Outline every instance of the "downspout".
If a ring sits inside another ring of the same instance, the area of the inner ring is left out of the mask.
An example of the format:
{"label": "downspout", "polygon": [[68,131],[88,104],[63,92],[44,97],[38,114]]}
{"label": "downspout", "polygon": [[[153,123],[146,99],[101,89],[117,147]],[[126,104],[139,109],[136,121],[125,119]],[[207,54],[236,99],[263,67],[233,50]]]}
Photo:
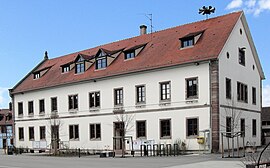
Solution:
{"label": "downspout", "polygon": [[211,60],[209,60],[209,97],[210,111],[209,109],[210,114],[209,116],[210,122],[210,126],[208,127],[210,127],[209,131],[210,129],[209,136],[209,142],[210,140],[209,145],[209,150],[211,154],[212,152],[212,101],[211,103],[212,97],[211,82],[212,78],[211,80]]}

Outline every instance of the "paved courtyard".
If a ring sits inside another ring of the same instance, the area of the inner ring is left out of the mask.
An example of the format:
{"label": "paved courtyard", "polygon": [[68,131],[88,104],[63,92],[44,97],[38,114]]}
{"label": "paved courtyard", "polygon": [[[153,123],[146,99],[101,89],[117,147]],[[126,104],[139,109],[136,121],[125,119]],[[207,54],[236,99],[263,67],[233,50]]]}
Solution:
{"label": "paved courtyard", "polygon": [[174,157],[139,157],[131,158],[133,157],[123,158],[110,158],[88,157],[84,157],[80,158],[76,157],[54,157],[42,156],[20,155],[0,155],[0,168],[46,168],[50,167],[69,168],[90,168],[88,167],[97,168],[118,168],[122,167],[135,168],[192,168],[196,167],[203,168],[218,168],[222,167],[237,168],[241,168],[245,167],[241,161],[241,159],[224,159],[220,158],[220,155],[206,154],[200,155],[189,155]]}

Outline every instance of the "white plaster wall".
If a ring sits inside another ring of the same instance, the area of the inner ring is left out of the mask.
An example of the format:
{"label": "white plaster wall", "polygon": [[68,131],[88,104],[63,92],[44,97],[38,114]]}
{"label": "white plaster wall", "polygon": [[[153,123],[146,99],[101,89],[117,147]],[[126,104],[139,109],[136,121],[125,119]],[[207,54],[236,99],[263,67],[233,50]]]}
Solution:
{"label": "white plaster wall", "polygon": [[[127,113],[132,111],[134,114],[134,130],[128,133],[136,140],[135,120],[147,120],[147,139],[154,139],[156,143],[172,143],[177,139],[185,140],[189,149],[199,149],[196,139],[186,139],[186,117],[199,117],[199,130],[210,129],[209,103],[209,67],[208,63],[202,63],[198,66],[192,65],[154,71],[116,77],[110,79],[98,80],[95,82],[89,82],[46,89],[18,94],[14,95],[14,100],[16,123],[16,146],[32,147],[32,142],[29,142],[28,127],[35,126],[35,140],[39,142],[39,126],[46,125],[49,131],[49,120],[43,120],[43,118],[50,116],[51,112],[51,97],[57,97],[58,101],[58,113],[60,118],[71,116],[75,118],[61,118],[60,139],[63,141],[69,141],[68,130],[70,124],[79,124],[80,136],[80,141],[70,141],[70,147],[74,148],[78,147],[85,148],[95,148],[104,149],[106,145],[112,148],[113,126],[113,121],[116,121],[116,117],[112,114],[113,108],[113,90],[120,87],[124,87],[124,108]],[[198,102],[190,103],[186,103],[185,96],[185,78],[198,77],[199,89],[199,97]],[[159,105],[160,89],[158,82],[171,81],[171,104],[164,106]],[[145,84],[146,88],[146,106],[141,108],[135,107],[135,85]],[[160,140],[159,135],[160,131],[159,124],[160,119],[167,119],[171,119],[172,139]],[[101,95],[101,106],[100,110],[95,112],[89,111],[89,92],[100,91]],[[101,141],[89,141],[89,123],[101,123]],[[68,95],[78,94],[79,104],[79,110],[75,113],[68,112]],[[45,116],[39,116],[39,99],[45,99]],[[28,116],[28,101],[34,100],[34,117]],[[24,127],[25,131],[25,141],[18,141],[18,127]],[[21,118],[18,117],[18,102],[23,102],[24,108],[24,116]],[[180,107],[195,107],[200,105],[204,107],[200,108],[191,108],[172,110],[166,110],[167,108]],[[161,111],[134,113],[136,111],[145,110],[161,109],[165,109]],[[48,132],[46,138],[49,144],[50,136]],[[37,121],[28,121],[28,119],[41,119]]]}
{"label": "white plaster wall", "polygon": [[[241,20],[239,19],[232,32],[230,36],[219,57],[219,68],[220,95],[220,105],[232,106],[239,108],[248,109],[246,110],[233,110],[236,112],[240,112],[240,118],[245,118],[246,122],[246,133],[245,142],[249,141],[256,142],[256,145],[260,146],[261,142],[261,119],[259,111],[261,111],[260,76],[254,60],[250,45],[247,38],[246,32]],[[248,86],[248,103],[245,103],[237,101],[237,81],[244,83]],[[226,93],[225,78],[231,78],[232,94],[232,100],[226,99]],[[226,116],[230,115],[228,111],[232,111],[228,109],[220,106],[220,123],[224,125],[225,124]],[[238,48],[245,47],[245,66],[239,65]],[[252,119],[257,119],[257,136],[253,137],[251,134],[251,123]],[[256,87],[256,105],[252,104],[252,87]],[[225,131],[225,127],[221,127],[219,131],[223,132]],[[240,33],[240,29],[242,29],[242,36]],[[227,58],[227,51],[229,54],[229,58]],[[256,67],[253,71],[253,64]]]}

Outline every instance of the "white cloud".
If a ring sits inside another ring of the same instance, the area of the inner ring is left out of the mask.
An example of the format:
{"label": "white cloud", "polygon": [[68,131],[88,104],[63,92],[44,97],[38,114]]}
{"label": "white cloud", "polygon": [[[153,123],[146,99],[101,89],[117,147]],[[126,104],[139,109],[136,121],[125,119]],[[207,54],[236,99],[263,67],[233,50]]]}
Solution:
{"label": "white cloud", "polygon": [[262,97],[262,105],[263,107],[270,106],[270,85],[267,85],[263,87],[262,92],[263,96]]}
{"label": "white cloud", "polygon": [[8,90],[7,88],[0,87],[0,108],[8,108],[9,99]]}
{"label": "white cloud", "polygon": [[262,12],[266,11],[270,11],[270,0],[233,0],[227,5],[226,9],[228,10],[232,10],[242,8],[248,13],[252,13],[255,16],[259,16]]}
{"label": "white cloud", "polygon": [[229,9],[233,9],[240,8],[242,6],[243,2],[242,0],[233,0],[227,5],[226,9],[231,10]]}

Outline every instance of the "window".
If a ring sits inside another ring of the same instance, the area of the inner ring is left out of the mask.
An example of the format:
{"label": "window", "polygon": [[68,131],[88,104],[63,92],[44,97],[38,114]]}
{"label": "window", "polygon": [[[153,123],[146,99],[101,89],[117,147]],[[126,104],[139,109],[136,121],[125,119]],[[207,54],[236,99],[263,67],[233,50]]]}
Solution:
{"label": "window", "polygon": [[119,106],[123,106],[123,88],[118,88],[120,89],[115,89],[114,92],[114,105]]}
{"label": "window", "polygon": [[62,67],[62,73],[65,73],[70,71],[70,66],[69,65],[65,65],[63,66]]}
{"label": "window", "polygon": [[194,98],[198,98],[198,78],[188,78],[190,79],[186,79],[186,97],[187,99]]}
{"label": "window", "polygon": [[40,72],[36,72],[35,74],[34,72],[34,79],[36,79],[40,78]]}
{"label": "window", "polygon": [[99,124],[90,124],[90,140],[100,140],[101,138],[101,125]]}
{"label": "window", "polygon": [[85,72],[85,62],[83,58],[81,56],[80,59],[79,58],[75,65],[75,73],[77,74]]}
{"label": "window", "polygon": [[34,127],[29,127],[29,141],[34,141]]}
{"label": "window", "polygon": [[70,125],[69,128],[69,139],[72,140],[78,140],[79,138],[79,125]]}
{"label": "window", "polygon": [[181,47],[183,48],[191,46],[195,45],[194,44],[194,37],[192,36],[190,37],[189,37],[181,39]]}
{"label": "window", "polygon": [[19,132],[18,130],[19,134],[19,141],[24,141],[24,128],[23,127],[19,127]]}
{"label": "window", "polygon": [[39,113],[44,113],[45,111],[45,101],[46,100],[42,99],[40,100],[39,101]]}
{"label": "window", "polygon": [[52,99],[51,97],[51,111],[53,112],[57,112],[57,97],[53,97]]}
{"label": "window", "polygon": [[239,64],[243,65],[244,67],[245,65],[245,50],[244,49],[246,48],[239,48]]}
{"label": "window", "polygon": [[227,99],[231,99],[231,79],[227,78],[226,79],[226,97]]}
{"label": "window", "polygon": [[130,50],[132,51],[127,51],[125,54],[125,59],[130,59],[135,57],[135,50]]}
{"label": "window", "polygon": [[164,101],[169,100],[170,100],[171,96],[171,93],[170,82],[163,82],[161,83],[160,84],[160,100],[162,101],[166,100]]}
{"label": "window", "polygon": [[107,57],[102,57],[104,58],[100,58],[96,60],[96,69],[100,69],[108,67],[107,66]]}
{"label": "window", "polygon": [[256,88],[254,87],[252,87],[252,104],[256,105]]}
{"label": "window", "polygon": [[100,92],[91,92],[93,93],[89,93],[89,107],[91,108],[100,107]]}
{"label": "window", "polygon": [[245,119],[242,118],[240,121],[240,125],[241,137],[245,137]]}
{"label": "window", "polygon": [[19,102],[18,105],[18,115],[23,115],[23,102]]}
{"label": "window", "polygon": [[73,110],[78,109],[78,95],[71,95],[68,97],[69,107],[68,105],[69,109],[69,110]]}
{"label": "window", "polygon": [[143,85],[139,86],[136,86],[136,103],[145,103],[145,92],[146,94],[145,90],[145,86]]}
{"label": "window", "polygon": [[256,136],[256,133],[257,131],[256,128],[257,130],[256,126],[257,128],[256,123],[256,119],[253,119],[252,122],[252,136]]}
{"label": "window", "polygon": [[187,128],[186,126],[187,130],[187,136],[190,137],[194,136],[198,136],[198,118],[188,118],[187,121]]}
{"label": "window", "polygon": [[46,127],[44,126],[40,126],[40,140],[45,140],[46,138]]}
{"label": "window", "polygon": [[232,126],[232,117],[226,117],[226,136],[231,136]]}
{"label": "window", "polygon": [[237,99],[238,101],[242,101],[246,103],[248,103],[248,92],[247,85],[243,84],[244,83],[237,82]]}
{"label": "window", "polygon": [[136,124],[136,134],[137,138],[145,138],[146,140],[146,121],[137,121]]}
{"label": "window", "polygon": [[171,137],[171,120],[169,119],[163,119],[165,120],[160,120],[160,138],[165,139],[170,139]]}
{"label": "window", "polygon": [[28,113],[29,115],[33,115],[34,113],[34,106],[33,101],[29,101],[28,104]]}

